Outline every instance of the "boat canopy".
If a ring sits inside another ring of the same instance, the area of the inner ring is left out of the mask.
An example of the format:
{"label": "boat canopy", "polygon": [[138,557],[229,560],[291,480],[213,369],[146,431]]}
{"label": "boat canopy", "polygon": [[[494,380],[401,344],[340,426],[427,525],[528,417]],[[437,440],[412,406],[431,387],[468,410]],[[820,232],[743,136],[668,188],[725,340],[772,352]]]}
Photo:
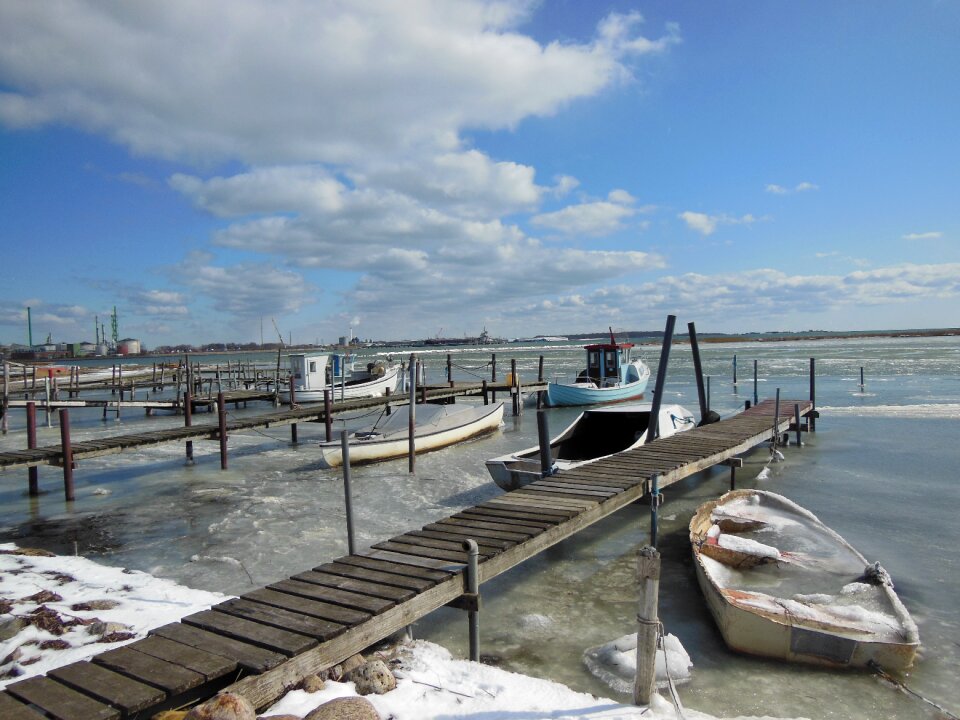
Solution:
{"label": "boat canopy", "polygon": [[623,367],[630,363],[630,350],[635,346],[631,343],[605,343],[584,346],[587,352],[587,359],[586,376],[602,387],[605,381],[626,381],[627,378],[621,377]]}

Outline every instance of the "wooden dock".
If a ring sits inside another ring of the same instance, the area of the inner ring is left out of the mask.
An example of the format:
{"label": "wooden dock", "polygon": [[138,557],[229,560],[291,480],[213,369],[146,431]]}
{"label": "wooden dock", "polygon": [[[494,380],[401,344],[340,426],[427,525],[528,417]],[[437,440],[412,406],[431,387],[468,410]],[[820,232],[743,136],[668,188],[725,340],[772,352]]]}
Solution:
{"label": "wooden dock", "polygon": [[776,419],[773,401],[767,401],[725,420],[673,436],[576,469],[561,472],[438,521],[235,598],[152,631],[147,638],[33,678],[13,683],[0,695],[0,716],[5,720],[109,720],[140,717],[206,697],[226,687],[247,697],[258,710],[273,702],[303,676],[326,669],[447,604],[455,604],[465,594],[463,542],[471,538],[480,545],[479,581],[487,581],[649,493],[652,476],[658,475],[660,489],[713,465],[726,462],[790,429],[796,404],[804,417],[813,412],[810,401],[783,400]]}

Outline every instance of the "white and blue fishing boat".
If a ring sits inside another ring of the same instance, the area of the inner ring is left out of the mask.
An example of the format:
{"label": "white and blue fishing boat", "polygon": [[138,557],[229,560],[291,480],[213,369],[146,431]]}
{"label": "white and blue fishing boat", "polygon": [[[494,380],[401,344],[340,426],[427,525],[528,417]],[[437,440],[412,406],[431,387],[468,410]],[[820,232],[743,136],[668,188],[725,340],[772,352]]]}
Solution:
{"label": "white and blue fishing boat", "polygon": [[650,376],[650,369],[641,359],[631,359],[632,343],[617,343],[611,330],[609,343],[592,344],[585,346],[587,354],[587,366],[572,383],[556,380],[548,384],[545,400],[546,406],[579,406],[642,399]]}

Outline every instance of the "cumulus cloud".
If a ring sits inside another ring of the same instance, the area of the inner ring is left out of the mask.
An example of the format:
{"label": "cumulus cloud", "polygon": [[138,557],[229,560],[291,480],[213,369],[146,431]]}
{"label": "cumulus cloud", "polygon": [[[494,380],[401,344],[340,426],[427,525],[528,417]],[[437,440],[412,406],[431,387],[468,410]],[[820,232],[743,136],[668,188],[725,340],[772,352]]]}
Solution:
{"label": "cumulus cloud", "polygon": [[609,193],[607,201],[586,202],[575,205],[570,205],[558,211],[536,215],[531,218],[531,223],[535,226],[548,228],[569,235],[590,235],[594,236],[605,235],[623,229],[625,220],[637,214],[638,210],[632,206],[636,200],[624,190],[614,190]]}
{"label": "cumulus cloud", "polygon": [[709,215],[702,213],[690,211],[681,212],[678,217],[684,221],[689,228],[698,232],[705,236],[713,234],[719,225],[751,225],[760,220],[751,214],[746,214],[738,218],[724,214],[720,215]]}
{"label": "cumulus cloud", "polygon": [[15,128],[57,121],[101,132],[139,153],[178,159],[237,160],[262,165],[308,162],[344,163],[385,154],[455,151],[462,128],[509,129],[528,116],[549,116],[574,99],[591,96],[618,79],[630,75],[630,58],[663,50],[680,41],[677,26],[669,26],[660,39],[642,36],[640,14],[610,15],[600,23],[593,41],[540,43],[516,31],[533,10],[533,3],[503,3],[478,0],[413,0],[404,3],[285,0],[213,0],[199,4],[186,0],[134,5],[62,0],[54,13],[41,3],[13,2],[0,4],[0,61],[6,90],[0,97],[0,122]]}

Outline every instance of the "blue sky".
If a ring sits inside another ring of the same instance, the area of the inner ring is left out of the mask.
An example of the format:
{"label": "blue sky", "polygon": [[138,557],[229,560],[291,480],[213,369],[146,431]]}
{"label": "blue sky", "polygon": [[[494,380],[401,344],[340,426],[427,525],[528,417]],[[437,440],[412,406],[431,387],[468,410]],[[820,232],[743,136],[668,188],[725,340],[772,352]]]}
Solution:
{"label": "blue sky", "polygon": [[0,286],[0,343],[26,342],[26,307],[32,307],[34,339],[93,340],[94,322],[117,307],[121,334],[155,345],[247,340],[274,339],[273,322],[295,342],[330,342],[347,333],[381,339],[476,335],[483,327],[501,337],[661,327],[668,312],[706,332],[872,329],[957,326],[960,289],[960,5],[952,0],[887,2],[544,2],[214,0],[155,3],[0,2],[0,232],[5,268]]}

